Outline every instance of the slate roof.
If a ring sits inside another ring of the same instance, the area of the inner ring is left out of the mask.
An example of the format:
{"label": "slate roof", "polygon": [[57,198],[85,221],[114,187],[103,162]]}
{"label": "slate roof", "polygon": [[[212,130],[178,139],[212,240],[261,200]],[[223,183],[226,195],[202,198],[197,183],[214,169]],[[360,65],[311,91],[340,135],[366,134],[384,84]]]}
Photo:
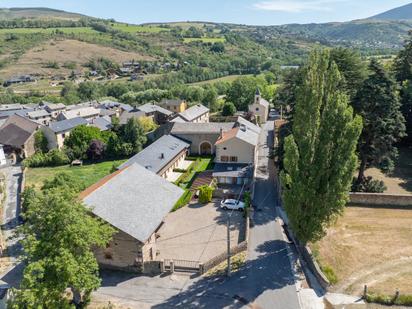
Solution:
{"label": "slate roof", "polygon": [[146,113],[147,114],[158,112],[164,114],[168,116],[172,115],[173,113],[163,108],[152,103],[147,103],[143,105],[137,107],[137,109]]}
{"label": "slate roof", "polygon": [[218,145],[235,138],[239,139],[245,142],[254,146],[256,146],[258,143],[259,138],[259,134],[249,129],[245,126],[240,126],[242,127],[236,127],[229,131],[228,132],[224,132],[222,137],[216,142],[216,145]]}
{"label": "slate roof", "polygon": [[214,167],[213,173],[213,177],[232,177],[239,178],[237,177],[247,178],[251,178],[253,174],[253,169],[251,164],[239,164],[217,163]]}
{"label": "slate roof", "polygon": [[142,111],[133,111],[129,112],[125,111],[120,115],[119,122],[121,124],[126,124],[127,122],[130,118],[134,118],[138,119],[146,116],[146,113]]}
{"label": "slate roof", "polygon": [[133,107],[127,104],[122,103],[115,101],[109,100],[105,100],[101,102],[99,107],[101,107],[107,109],[116,108],[114,107],[119,107],[125,111],[132,111],[133,109]]}
{"label": "slate roof", "polygon": [[179,113],[178,115],[185,120],[190,122],[209,112],[209,109],[203,105],[201,104],[197,104],[187,109],[183,112]]}
{"label": "slate roof", "polygon": [[54,103],[44,102],[43,105],[44,105],[46,110],[51,111],[61,110],[66,109],[66,105],[62,103],[52,104]]}
{"label": "slate roof", "polygon": [[27,113],[27,116],[31,118],[48,117],[50,117],[51,116],[49,112],[43,109],[39,110],[37,110],[31,111]]}
{"label": "slate roof", "polygon": [[70,119],[78,117],[87,117],[96,116],[100,114],[100,109],[99,109],[92,107],[82,107],[74,109],[73,109],[62,112],[62,114],[61,114],[64,119]]}
{"label": "slate roof", "polygon": [[69,131],[78,126],[82,125],[86,125],[88,122],[84,118],[78,117],[77,118],[62,120],[63,121],[52,122],[49,124],[49,128],[55,133],[65,132]]}
{"label": "slate roof", "polygon": [[19,110],[23,109],[23,106],[20,104],[2,104],[4,105],[0,105],[0,111],[6,111]]}
{"label": "slate roof", "polygon": [[237,122],[236,122],[239,126],[242,125],[246,126],[248,128],[256,133],[260,134],[261,130],[262,129],[258,126],[247,120],[242,117],[238,117]]}
{"label": "slate roof", "polygon": [[98,128],[102,131],[106,131],[112,128],[112,124],[111,119],[109,116],[103,116],[105,117],[100,117],[89,121],[89,123],[90,125]]}
{"label": "slate roof", "polygon": [[181,123],[175,122],[177,123],[173,123],[173,126],[170,132],[172,134],[198,134],[202,133],[209,134],[219,134],[222,128],[224,132],[231,130],[236,123],[231,122],[225,123],[217,123],[213,122],[207,123],[191,123],[189,122],[185,123]]}
{"label": "slate roof", "polygon": [[184,191],[180,188],[148,170],[136,164],[132,165],[104,178],[100,181],[82,193],[80,197],[93,213],[116,228],[124,232],[143,243],[153,234],[173,207]]}
{"label": "slate roof", "polygon": [[13,146],[16,147],[20,147],[25,144],[28,139],[29,139],[39,126],[38,124],[32,121],[21,116],[15,115],[11,115],[0,128],[0,144]]}
{"label": "slate roof", "polygon": [[120,166],[119,169],[121,169],[136,163],[144,167],[154,173],[158,173],[168,164],[181,152],[185,149],[189,148],[191,146],[189,144],[177,138],[170,135],[164,135],[153,143],[131,158]]}
{"label": "slate roof", "polygon": [[29,109],[24,109],[22,110],[16,110],[0,111],[0,119],[3,118],[7,118],[13,115],[18,115],[22,117],[26,117],[28,112],[33,111],[33,109],[27,110]]}

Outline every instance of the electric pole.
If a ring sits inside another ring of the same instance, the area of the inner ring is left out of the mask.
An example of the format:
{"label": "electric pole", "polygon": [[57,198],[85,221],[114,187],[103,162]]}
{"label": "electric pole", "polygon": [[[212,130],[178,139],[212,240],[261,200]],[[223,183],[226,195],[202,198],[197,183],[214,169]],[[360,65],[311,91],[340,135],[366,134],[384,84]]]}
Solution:
{"label": "electric pole", "polygon": [[230,243],[230,215],[228,215],[227,218],[227,276],[230,277],[231,273],[231,260]]}

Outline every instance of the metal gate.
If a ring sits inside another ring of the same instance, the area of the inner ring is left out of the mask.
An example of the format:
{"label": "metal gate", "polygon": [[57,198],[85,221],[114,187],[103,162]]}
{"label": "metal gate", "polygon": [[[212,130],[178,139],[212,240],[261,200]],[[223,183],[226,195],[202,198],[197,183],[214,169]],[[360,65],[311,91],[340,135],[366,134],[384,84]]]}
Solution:
{"label": "metal gate", "polygon": [[166,271],[171,271],[172,269],[172,264],[174,264],[174,271],[187,272],[200,272],[200,262],[198,261],[181,260],[175,259],[165,259],[164,262],[164,267]]}

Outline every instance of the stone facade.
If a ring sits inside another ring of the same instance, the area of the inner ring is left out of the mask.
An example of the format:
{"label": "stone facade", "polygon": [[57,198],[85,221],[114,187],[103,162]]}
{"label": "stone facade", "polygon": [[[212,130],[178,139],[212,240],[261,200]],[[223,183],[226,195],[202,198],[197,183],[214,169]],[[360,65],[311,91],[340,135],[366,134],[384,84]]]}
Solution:
{"label": "stone facade", "polygon": [[[190,154],[196,155],[211,154],[215,154],[215,146],[214,146],[216,142],[219,138],[220,137],[220,133],[173,133],[173,135],[181,139],[190,143],[191,145],[190,150]],[[202,153],[201,149],[205,150],[205,143],[208,143],[210,147],[211,151],[211,153]],[[203,143],[203,147],[201,147],[202,145]]]}
{"label": "stone facade", "polygon": [[143,245],[143,243],[135,239],[129,235],[121,231],[119,231],[114,235],[112,240],[106,248],[98,248],[94,250],[96,258],[101,268],[104,269],[119,270],[129,272],[140,273],[144,272],[144,263],[155,260],[156,256],[156,239],[155,232]]}

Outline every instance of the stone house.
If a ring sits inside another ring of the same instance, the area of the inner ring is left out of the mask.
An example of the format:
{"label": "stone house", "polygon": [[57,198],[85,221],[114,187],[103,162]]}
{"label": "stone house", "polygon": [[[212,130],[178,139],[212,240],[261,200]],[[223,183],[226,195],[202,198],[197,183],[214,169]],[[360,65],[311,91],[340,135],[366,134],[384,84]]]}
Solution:
{"label": "stone house", "polygon": [[171,112],[166,109],[154,104],[155,103],[149,103],[136,107],[137,111],[141,111],[145,113],[146,116],[151,117],[152,117],[156,124],[160,125],[168,122],[173,114],[173,112]]}
{"label": "stone house", "polygon": [[43,109],[41,109],[37,110],[31,111],[27,113],[27,117],[31,120],[43,125],[48,125],[52,119],[52,114],[47,111]]}
{"label": "stone house", "polygon": [[23,159],[29,157],[35,153],[35,140],[34,136],[37,131],[41,126],[37,123],[19,115],[12,115],[6,120],[0,128],[0,144],[2,144],[6,155],[14,155]]}
{"label": "stone house", "polygon": [[138,273],[147,273],[153,270],[153,263],[156,259],[157,252],[156,243],[156,233],[162,224],[164,219],[184,192],[183,190],[147,169],[137,164],[132,164],[104,178],[81,193],[80,197],[93,214],[111,225],[117,230],[111,242],[104,248],[98,248],[93,251],[101,268],[119,270]]}
{"label": "stone house", "polygon": [[163,178],[168,179],[175,168],[178,168],[185,159],[190,145],[182,140],[170,135],[165,135],[160,138],[127,161],[120,166],[119,170],[136,163]]}
{"label": "stone house", "polygon": [[174,113],[179,113],[184,112],[187,108],[188,106],[186,101],[185,100],[175,99],[164,99],[158,103],[160,107],[164,108]]}
{"label": "stone house", "polygon": [[60,121],[52,122],[47,126],[43,127],[42,130],[44,134],[48,141],[48,148],[53,149],[57,148],[60,149],[63,147],[65,139],[70,135],[71,130],[78,126],[83,125],[87,125],[88,121],[80,117],[76,118],[70,119]]}
{"label": "stone house", "polygon": [[179,113],[178,112],[177,118],[179,119],[178,122],[182,122],[203,123],[208,123],[209,121],[209,114],[210,110],[208,108],[201,104],[197,104],[193,106],[192,106],[184,111]]}

